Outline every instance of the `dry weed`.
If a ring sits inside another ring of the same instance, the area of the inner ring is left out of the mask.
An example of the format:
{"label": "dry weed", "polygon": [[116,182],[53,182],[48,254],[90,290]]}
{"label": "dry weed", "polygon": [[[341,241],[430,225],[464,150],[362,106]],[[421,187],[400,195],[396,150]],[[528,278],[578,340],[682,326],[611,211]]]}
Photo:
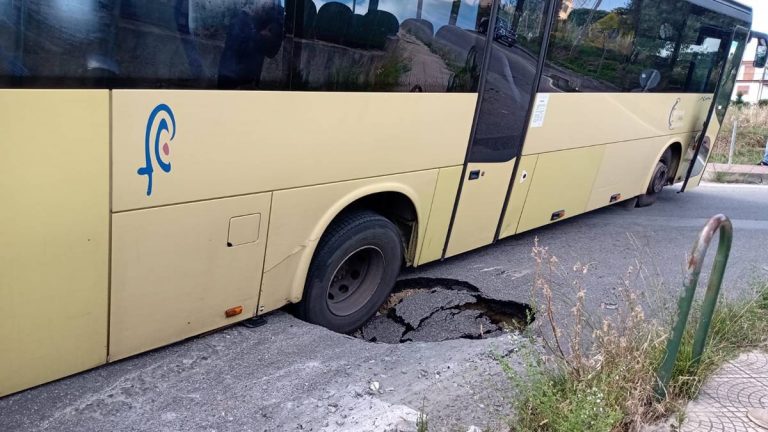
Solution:
{"label": "dry weed", "polygon": [[[768,286],[760,286],[754,299],[737,302],[722,302],[714,317],[707,350],[699,368],[694,368],[690,353],[695,325],[689,325],[668,392],[668,400],[657,400],[654,390],[657,384],[657,370],[664,357],[670,322],[648,319],[636,283],[646,279],[648,272],[638,261],[621,277],[614,291],[616,301],[607,307],[587,309],[589,292],[583,281],[591,266],[578,263],[567,269],[537,241],[531,253],[537,265],[532,295],[539,320],[537,337],[545,346],[544,352],[530,352],[525,376],[518,375],[508,364],[501,363],[505,371],[521,390],[522,399],[516,405],[515,431],[636,431],[678,410],[684,400],[694,397],[701,382],[725,360],[741,350],[760,342],[768,331]],[[690,323],[698,320],[694,311]],[[666,304],[674,304],[667,295]]]}
{"label": "dry weed", "polygon": [[737,124],[737,132],[733,163],[740,164],[756,164],[762,157],[768,137],[768,107],[754,105],[741,107],[732,106],[728,111],[712,151],[711,162],[727,162],[734,124]]}

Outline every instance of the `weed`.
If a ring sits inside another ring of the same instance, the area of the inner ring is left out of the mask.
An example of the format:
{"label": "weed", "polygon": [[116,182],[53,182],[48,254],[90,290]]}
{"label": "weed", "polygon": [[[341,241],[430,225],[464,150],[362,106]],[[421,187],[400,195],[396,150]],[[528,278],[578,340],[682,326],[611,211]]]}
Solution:
{"label": "weed", "polygon": [[[538,316],[543,318],[540,328],[544,350],[526,352],[524,373],[518,373],[500,358],[502,369],[520,391],[511,430],[552,432],[567,431],[637,431],[644,425],[679,411],[682,402],[693,397],[706,377],[725,361],[744,349],[758,346],[768,334],[768,284],[760,285],[751,300],[721,302],[713,318],[707,346],[698,368],[694,368],[691,355],[698,312],[694,309],[682,345],[665,401],[656,399],[654,389],[657,383],[656,372],[664,357],[670,323],[647,319],[637,293],[632,284],[644,272],[639,267],[629,268],[616,290],[617,303],[596,317],[586,312],[587,291],[580,277],[589,271],[589,265],[577,264],[567,271],[538,241],[532,252],[537,264],[533,297],[541,300]],[[563,307],[553,290],[565,278],[575,293],[575,301]],[[558,319],[568,315],[567,323]]]}
{"label": "weed", "polygon": [[725,183],[728,177],[726,172],[722,171],[714,171],[714,174],[712,178],[712,181],[719,183]]}
{"label": "weed", "polygon": [[711,162],[727,163],[734,124],[737,128],[736,141],[732,163],[737,164],[747,164],[752,165],[757,163],[762,159],[768,135],[768,106],[740,106],[735,104],[727,113],[712,150]]}
{"label": "weed", "polygon": [[726,301],[722,299],[713,316],[705,350],[700,361],[698,368],[693,367],[692,348],[695,329],[695,325],[698,321],[698,310],[694,312],[686,331],[673,375],[673,379],[668,390],[674,398],[687,399],[694,397],[707,377],[726,361],[734,357],[743,350],[758,347],[763,343],[768,332],[768,284],[757,284],[750,299],[739,301]]}
{"label": "weed", "polygon": [[379,90],[390,90],[396,87],[399,83],[402,76],[410,71],[410,65],[405,57],[396,51],[388,53],[381,65],[376,70],[373,83],[373,88]]}
{"label": "weed", "polygon": [[426,402],[422,401],[422,405],[419,411],[416,423],[417,432],[428,432],[428,420],[425,411],[425,403]]}

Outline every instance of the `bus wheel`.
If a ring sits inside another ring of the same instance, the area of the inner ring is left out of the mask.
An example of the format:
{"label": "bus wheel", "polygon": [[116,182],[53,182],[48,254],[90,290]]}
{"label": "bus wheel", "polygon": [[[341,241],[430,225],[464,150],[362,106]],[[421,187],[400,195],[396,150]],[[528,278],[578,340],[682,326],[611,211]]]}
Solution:
{"label": "bus wheel", "polygon": [[644,207],[649,206],[656,202],[658,195],[661,191],[668,181],[672,155],[670,149],[667,149],[657,163],[653,173],[652,177],[645,194],[639,196],[637,202],[637,207]]}
{"label": "bus wheel", "polygon": [[393,223],[379,214],[369,211],[359,211],[342,216],[332,224],[322,238],[310,265],[302,301],[297,304],[297,314],[303,319],[341,333],[348,333],[357,329],[370,319],[390,294],[400,270],[403,259],[403,248],[400,232]]}

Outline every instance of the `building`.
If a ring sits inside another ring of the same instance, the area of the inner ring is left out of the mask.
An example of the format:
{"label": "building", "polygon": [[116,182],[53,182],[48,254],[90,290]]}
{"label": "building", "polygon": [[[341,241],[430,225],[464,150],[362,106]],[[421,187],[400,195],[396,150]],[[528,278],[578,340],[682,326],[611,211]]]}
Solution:
{"label": "building", "polygon": [[738,94],[741,93],[743,100],[749,103],[756,103],[761,100],[768,100],[768,68],[754,68],[753,63],[756,51],[757,43],[756,39],[752,39],[747,47],[739,69],[735,86],[732,98],[736,99]]}

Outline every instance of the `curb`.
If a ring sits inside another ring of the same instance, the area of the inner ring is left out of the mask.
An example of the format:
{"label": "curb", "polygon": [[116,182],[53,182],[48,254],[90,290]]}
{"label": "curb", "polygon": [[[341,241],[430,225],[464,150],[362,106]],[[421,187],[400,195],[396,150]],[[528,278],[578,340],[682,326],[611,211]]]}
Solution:
{"label": "curb", "polygon": [[733,165],[709,163],[706,168],[702,179],[706,181],[720,183],[733,183],[756,184],[768,184],[768,167],[755,165]]}

